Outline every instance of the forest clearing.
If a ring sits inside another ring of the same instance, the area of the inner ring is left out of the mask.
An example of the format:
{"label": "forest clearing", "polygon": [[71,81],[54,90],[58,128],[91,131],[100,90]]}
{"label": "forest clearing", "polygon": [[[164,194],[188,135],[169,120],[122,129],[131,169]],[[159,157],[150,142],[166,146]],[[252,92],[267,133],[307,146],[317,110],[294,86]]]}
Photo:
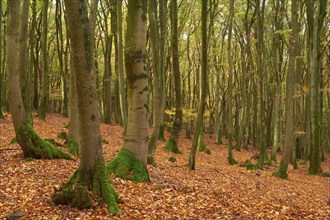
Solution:
{"label": "forest clearing", "polygon": [[[15,133],[9,115],[5,113],[6,119],[0,121],[0,180],[0,218],[2,219],[16,211],[20,211],[23,215],[22,219],[314,219],[328,219],[330,215],[330,178],[318,176],[309,176],[307,166],[299,163],[299,167],[296,171],[289,165],[289,180],[284,180],[271,175],[276,169],[277,165],[266,166],[263,170],[248,170],[244,167],[228,165],[226,157],[228,147],[224,145],[218,146],[214,144],[214,137],[205,134],[205,143],[211,148],[212,154],[198,153],[197,158],[198,169],[190,172],[187,167],[187,158],[192,141],[181,136],[180,143],[182,154],[172,154],[164,149],[165,142],[159,141],[156,155],[157,167],[148,166],[151,183],[138,183],[117,178],[112,176],[115,183],[115,187],[123,201],[119,206],[120,212],[115,215],[109,214],[105,204],[99,204],[94,197],[92,208],[84,210],[56,205],[51,201],[51,195],[56,187],[67,180],[71,174],[79,165],[78,161],[58,160],[34,160],[30,161],[24,158],[18,144],[10,144]],[[118,153],[123,143],[123,130],[121,126],[101,124],[101,129],[105,159],[108,163]],[[59,132],[66,131],[65,126],[69,120],[57,114],[47,114],[46,122],[35,118],[35,129],[45,138],[53,138],[56,142],[63,143],[57,136]],[[256,152],[251,147],[250,150],[234,151],[235,158],[241,163],[250,158]],[[330,172],[330,159],[328,154],[327,159],[321,166],[325,171]],[[178,162],[171,162],[167,159],[172,156],[176,158]]]}

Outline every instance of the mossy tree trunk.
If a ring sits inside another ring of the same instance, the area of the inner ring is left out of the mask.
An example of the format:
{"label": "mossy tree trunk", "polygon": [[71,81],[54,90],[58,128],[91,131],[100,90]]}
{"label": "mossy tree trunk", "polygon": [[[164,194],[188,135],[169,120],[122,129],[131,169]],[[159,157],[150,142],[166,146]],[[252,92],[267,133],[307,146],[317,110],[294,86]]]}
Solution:
{"label": "mossy tree trunk", "polygon": [[[265,114],[266,104],[265,85],[264,85],[266,77],[266,56],[265,47],[264,32],[264,28],[265,6],[266,0],[256,0],[257,20],[256,19],[257,26],[257,35],[256,33],[257,40],[256,44],[257,56],[257,71],[259,86],[259,91],[256,98],[259,102],[259,106],[258,111],[259,112],[258,119],[254,123],[256,124],[257,144],[259,148],[259,152],[260,156],[258,162],[259,168],[262,169],[264,164],[264,161],[268,159],[266,148],[266,112]],[[254,107],[257,108],[258,105]]]}
{"label": "mossy tree trunk", "polygon": [[283,19],[284,5],[282,0],[277,0],[273,2],[273,9],[277,16],[274,16],[274,20],[275,32],[273,38],[273,53],[274,61],[273,66],[275,74],[275,80],[276,84],[275,89],[275,94],[273,118],[273,139],[272,150],[270,160],[276,162],[276,154],[279,146],[280,140],[280,119],[281,87],[281,73],[283,62],[283,49],[284,39],[282,35],[276,32],[283,30]]}
{"label": "mossy tree trunk", "polygon": [[65,0],[66,13],[69,33],[69,37],[71,42],[73,76],[77,84],[77,101],[78,107],[80,146],[79,152],[80,158],[80,163],[79,167],[69,180],[66,185],[53,195],[53,202],[61,204],[70,204],[79,208],[87,208],[91,206],[91,199],[88,191],[92,191],[96,195],[102,198],[103,202],[108,204],[108,210],[112,213],[118,212],[118,208],[117,204],[118,198],[117,194],[110,184],[110,180],[107,174],[103,156],[102,144],[100,132],[100,126],[97,99],[95,69],[93,60],[93,40],[91,32],[91,25],[87,18],[87,2],[78,0]]}
{"label": "mossy tree trunk", "polygon": [[154,0],[148,0],[148,10],[150,30],[150,38],[152,53],[152,68],[153,72],[152,85],[152,90],[153,98],[152,96],[153,120],[153,129],[151,134],[149,143],[148,148],[148,153],[147,160],[148,164],[152,164],[155,165],[154,155],[156,150],[157,142],[158,141],[161,116],[162,112],[161,111],[160,86],[160,83],[159,83],[161,71],[160,66],[161,58],[159,55],[159,41],[160,41],[158,29],[157,8],[157,2]]}
{"label": "mossy tree trunk", "polygon": [[196,125],[195,126],[193,138],[192,142],[192,146],[189,157],[188,162],[188,168],[191,170],[195,170],[195,159],[197,147],[200,138],[203,138],[203,120],[205,108],[206,93],[207,79],[207,53],[208,49],[207,40],[207,1],[202,0],[202,45],[201,72],[201,80],[200,92],[201,90],[200,97],[199,106]]}
{"label": "mossy tree trunk", "polygon": [[[2,110],[2,97],[3,99],[2,92],[2,88],[4,77],[4,73],[2,71],[2,49],[0,49],[0,119],[4,119],[4,116]],[[0,32],[1,34],[2,32],[2,0],[0,3]],[[2,48],[2,35],[0,34],[0,48]]]}
{"label": "mossy tree trunk", "polygon": [[19,80],[20,73],[19,72],[19,30],[20,4],[18,0],[8,1],[8,14],[7,45],[7,51],[8,83],[7,81],[9,109],[11,113],[15,131],[18,142],[23,151],[24,156],[38,159],[57,159],[55,158],[72,159],[69,155],[52,146],[51,144],[43,140],[34,130],[32,126],[27,119],[26,111],[24,107],[22,95]]}
{"label": "mossy tree trunk", "polygon": [[164,59],[166,56],[166,48],[167,26],[167,13],[168,3],[167,5],[168,0],[159,0],[159,10],[160,32],[160,46],[159,44],[160,50],[160,71],[159,75],[160,95],[161,108],[159,135],[159,139],[165,141],[165,129],[164,118],[165,102],[166,92],[165,87],[166,89],[165,83],[166,79],[165,74],[165,67],[166,59]]}
{"label": "mossy tree trunk", "polygon": [[227,50],[228,54],[229,70],[228,76],[229,74],[228,81],[229,79],[228,86],[228,116],[227,120],[228,124],[228,155],[227,159],[229,164],[235,164],[237,163],[233,156],[232,135],[233,130],[232,111],[232,100],[233,80],[233,69],[232,48],[231,42],[232,36],[232,31],[234,12],[234,0],[231,0],[230,3],[229,21],[228,36],[228,46]]}
{"label": "mossy tree trunk", "polygon": [[178,39],[178,17],[177,0],[172,0],[171,3],[171,17],[170,15],[171,21],[171,47],[173,67],[173,74],[175,94],[175,116],[172,129],[170,138],[165,148],[169,151],[175,153],[180,153],[178,145],[180,132],[182,127],[182,103],[181,90],[180,67],[179,62]]}
{"label": "mossy tree trunk", "polygon": [[48,83],[49,79],[48,74],[47,51],[47,44],[48,24],[48,1],[50,0],[43,0],[42,17],[42,29],[41,44],[42,64],[42,81],[40,100],[38,108],[38,117],[43,120],[45,120],[47,108],[48,90]]}
{"label": "mossy tree trunk", "polygon": [[274,175],[284,179],[288,178],[287,170],[288,164],[290,160],[291,155],[293,146],[295,142],[294,131],[294,123],[293,118],[294,114],[293,109],[294,111],[294,99],[293,101],[294,91],[293,87],[294,81],[294,77],[296,69],[295,67],[296,61],[296,50],[298,34],[298,16],[299,4],[297,0],[292,0],[291,15],[292,15],[291,22],[291,26],[292,30],[290,38],[289,51],[289,57],[287,73],[286,80],[286,101],[285,106],[286,114],[285,137],[284,147],[283,154],[279,169]]}
{"label": "mossy tree trunk", "polygon": [[128,0],[127,29],[125,53],[125,65],[128,83],[128,120],[123,149],[119,153],[108,165],[109,172],[113,173],[117,176],[124,179],[131,179],[137,181],[149,181],[149,178],[147,168],[147,150],[148,128],[148,81],[148,76],[144,69],[144,62],[146,38],[146,8],[147,0]]}

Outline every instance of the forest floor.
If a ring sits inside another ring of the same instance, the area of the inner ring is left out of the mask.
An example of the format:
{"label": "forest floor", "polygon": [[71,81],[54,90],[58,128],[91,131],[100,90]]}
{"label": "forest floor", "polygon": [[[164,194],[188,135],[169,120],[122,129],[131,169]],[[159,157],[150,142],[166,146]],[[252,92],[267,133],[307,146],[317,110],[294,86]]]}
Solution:
{"label": "forest floor", "polygon": [[[299,169],[295,170],[290,165],[288,171],[289,179],[285,180],[274,177],[272,173],[276,170],[277,165],[266,166],[263,170],[247,170],[239,165],[228,165],[226,158],[227,154],[227,145],[218,146],[214,144],[214,136],[205,134],[205,142],[211,150],[211,154],[197,153],[196,171],[188,171],[187,164],[191,144],[190,140],[181,135],[179,147],[183,154],[172,154],[164,150],[164,142],[159,141],[156,156],[157,167],[148,166],[151,183],[136,183],[112,177],[115,183],[114,187],[123,199],[123,203],[119,204],[120,212],[115,215],[108,214],[106,205],[93,202],[92,208],[84,210],[52,204],[51,195],[55,187],[66,181],[79,165],[79,161],[55,160],[38,160],[28,161],[24,158],[18,144],[10,144],[14,134],[11,118],[9,114],[5,114],[6,120],[0,120],[0,219],[4,219],[15,212],[18,216],[22,215],[22,219],[131,219],[330,219],[330,178],[308,175],[308,165],[299,160]],[[57,114],[48,114],[45,122],[35,118],[34,125],[39,134],[45,138],[52,138],[63,145],[63,140],[58,138],[57,134],[62,131],[66,131],[65,125],[68,123],[68,119]],[[105,141],[104,148],[104,155],[107,162],[113,158],[123,145],[123,129],[119,126],[101,124],[102,137]],[[237,161],[242,163],[256,152],[251,146],[251,150],[234,151],[234,156]],[[324,171],[330,172],[330,156],[327,155],[326,161],[321,164]],[[172,156],[176,158],[178,162],[171,162],[167,159]],[[65,147],[60,148],[66,152]]]}

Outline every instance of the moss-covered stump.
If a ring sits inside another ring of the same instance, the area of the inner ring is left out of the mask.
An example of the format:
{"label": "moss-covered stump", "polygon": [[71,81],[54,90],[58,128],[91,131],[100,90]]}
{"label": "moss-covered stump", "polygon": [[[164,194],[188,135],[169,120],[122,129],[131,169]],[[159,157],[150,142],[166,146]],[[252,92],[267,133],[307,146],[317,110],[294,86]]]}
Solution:
{"label": "moss-covered stump", "polygon": [[273,173],[273,176],[284,179],[288,179],[287,169],[287,165],[285,165],[285,164],[281,162],[279,167],[277,171]]}
{"label": "moss-covered stump", "polygon": [[122,179],[133,180],[131,181],[142,182],[148,182],[150,181],[148,171],[146,167],[138,160],[135,158],[134,154],[126,149],[123,148],[113,160],[107,165],[107,169],[109,173],[113,173],[116,176]]}
{"label": "moss-covered stump", "polygon": [[74,155],[78,156],[79,154],[79,149],[78,144],[74,138],[69,138],[67,142],[67,146],[69,150],[69,152],[73,154]]}
{"label": "moss-covered stump", "polygon": [[23,153],[26,158],[43,159],[67,159],[72,160],[72,157],[59,149],[55,147],[48,142],[41,138],[34,130],[32,126],[28,123],[25,124],[19,128],[19,138],[20,146],[22,147]]}
{"label": "moss-covered stump", "polygon": [[81,209],[89,208],[92,204],[91,196],[90,195],[91,193],[101,198],[103,203],[108,204],[108,211],[114,214],[118,212],[119,210],[117,203],[120,201],[118,195],[116,191],[112,186],[112,182],[109,177],[106,168],[104,161],[100,161],[96,164],[93,172],[84,172],[77,169],[65,185],[64,183],[59,190],[56,190],[52,196],[52,199],[55,204],[69,205]]}
{"label": "moss-covered stump", "polygon": [[167,151],[178,154],[181,154],[181,151],[179,150],[177,145],[174,140],[170,139],[166,145],[165,148]]}

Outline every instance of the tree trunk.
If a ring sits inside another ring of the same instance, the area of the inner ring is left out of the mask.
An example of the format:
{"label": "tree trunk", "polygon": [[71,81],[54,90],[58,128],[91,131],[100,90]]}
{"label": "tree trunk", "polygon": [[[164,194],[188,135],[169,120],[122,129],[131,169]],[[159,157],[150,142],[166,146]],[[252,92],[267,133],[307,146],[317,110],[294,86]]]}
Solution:
{"label": "tree trunk", "polygon": [[3,95],[2,97],[3,88],[4,74],[2,70],[2,52],[2,21],[2,0],[0,3],[0,119],[4,119],[4,116],[2,110],[2,101]]}
{"label": "tree trunk", "polygon": [[227,120],[228,126],[228,158],[227,156],[228,163],[232,165],[237,163],[233,156],[232,135],[233,130],[232,111],[232,103],[233,75],[233,66],[232,49],[231,51],[232,45],[231,41],[232,37],[232,29],[234,13],[234,0],[231,0],[230,3],[229,21],[228,36],[228,60],[229,64],[228,81],[228,116]]}
{"label": "tree trunk", "polygon": [[297,0],[292,0],[291,15],[292,15],[291,22],[291,26],[292,30],[290,38],[289,51],[289,57],[287,73],[286,80],[286,101],[285,105],[286,115],[285,138],[283,154],[279,169],[274,175],[281,178],[286,179],[288,178],[287,170],[288,164],[290,161],[291,153],[294,143],[295,138],[294,133],[294,123],[293,118],[294,102],[293,98],[294,94],[293,86],[294,88],[294,77],[296,69],[295,67],[296,59],[296,48],[297,44],[296,43],[298,35],[298,14],[299,4]]}
{"label": "tree trunk", "polygon": [[118,195],[111,186],[109,178],[107,174],[103,156],[97,98],[95,72],[92,43],[94,39],[91,36],[91,25],[87,18],[87,8],[86,1],[74,0],[65,0],[66,13],[68,24],[69,35],[71,42],[73,76],[77,83],[77,97],[79,121],[80,139],[80,163],[79,167],[69,180],[65,186],[60,189],[62,191],[53,193],[53,201],[57,204],[70,204],[79,208],[87,208],[91,206],[92,202],[88,191],[92,191],[96,195],[102,198],[103,202],[108,204],[108,210],[112,213],[116,213],[119,211],[117,205]]}
{"label": "tree trunk", "polygon": [[125,62],[128,84],[128,119],[127,128],[124,140],[124,146],[117,156],[108,164],[108,170],[117,176],[124,179],[130,179],[134,181],[149,181],[149,177],[147,169],[147,153],[148,119],[148,110],[149,110],[147,97],[148,93],[148,76],[144,69],[144,62],[146,38],[146,0],[128,0],[127,29],[125,53]]}
{"label": "tree trunk", "polygon": [[45,120],[47,109],[48,89],[49,78],[48,73],[47,52],[47,44],[48,24],[48,1],[50,0],[43,0],[42,19],[42,28],[43,26],[41,40],[42,48],[41,52],[42,56],[42,80],[41,97],[38,110],[38,117],[43,120]]}
{"label": "tree trunk", "polygon": [[308,28],[313,28],[312,32],[312,52],[311,56],[310,69],[309,71],[311,75],[310,83],[311,99],[311,104],[310,108],[311,116],[311,154],[309,172],[310,175],[314,175],[322,173],[321,164],[321,160],[320,127],[320,101],[319,97],[320,63],[320,52],[321,32],[326,11],[327,0],[320,0],[318,1],[312,1],[312,5],[308,4],[314,9],[313,18],[313,27]]}
{"label": "tree trunk", "polygon": [[178,39],[178,19],[177,0],[173,0],[171,3],[171,46],[172,57],[173,67],[173,75],[175,91],[175,117],[173,123],[173,127],[171,131],[171,135],[169,140],[165,148],[169,151],[175,153],[180,153],[178,145],[179,137],[181,131],[182,125],[182,103],[181,90],[180,67],[179,62]]}
{"label": "tree trunk", "polygon": [[127,128],[127,116],[127,109],[128,109],[126,101],[125,91],[124,70],[124,60],[123,53],[122,26],[122,0],[117,0],[117,4],[116,9],[117,9],[116,14],[117,28],[117,32],[118,39],[117,37],[118,43],[118,58],[117,62],[118,68],[118,77],[119,95],[119,99],[120,111],[122,120],[122,124],[124,128],[125,132]]}
{"label": "tree trunk", "polygon": [[160,41],[158,29],[157,12],[157,4],[155,0],[148,0],[148,10],[150,30],[150,40],[152,52],[152,58],[153,76],[152,80],[153,90],[152,104],[153,112],[153,128],[149,143],[148,150],[148,164],[152,164],[155,165],[154,155],[155,153],[159,134],[161,115],[162,114],[161,110],[160,87],[160,83],[159,83],[161,71],[160,67],[160,63],[162,58],[159,55],[159,41]]}
{"label": "tree trunk", "polygon": [[54,147],[49,143],[43,140],[34,130],[31,124],[27,120],[26,111],[24,107],[19,81],[19,75],[20,77],[19,68],[19,25],[20,7],[19,0],[8,1],[8,17],[7,44],[7,62],[8,80],[7,84],[8,92],[8,100],[17,139],[23,151],[24,157],[28,158],[29,157],[39,159],[54,159],[58,158],[71,159],[71,157],[65,153]]}
{"label": "tree trunk", "polygon": [[207,1],[202,1],[202,55],[201,60],[202,60],[201,64],[202,68],[201,75],[201,90],[199,106],[196,125],[195,126],[193,138],[192,142],[192,146],[189,157],[188,162],[188,168],[191,170],[195,170],[195,159],[198,142],[199,136],[200,138],[200,133],[199,131],[203,132],[203,120],[205,108],[206,93],[207,79],[207,54],[208,50],[207,39]]}

